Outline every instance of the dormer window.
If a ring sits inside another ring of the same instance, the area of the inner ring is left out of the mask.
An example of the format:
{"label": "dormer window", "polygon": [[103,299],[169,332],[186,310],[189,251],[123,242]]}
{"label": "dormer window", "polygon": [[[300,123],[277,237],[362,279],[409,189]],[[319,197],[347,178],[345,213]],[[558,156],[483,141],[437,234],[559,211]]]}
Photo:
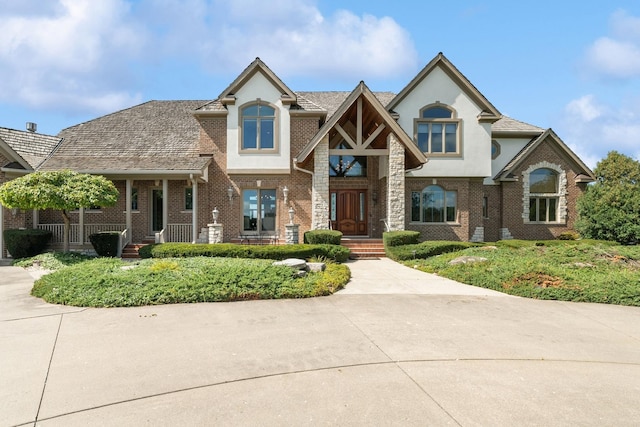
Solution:
{"label": "dormer window", "polygon": [[420,117],[415,120],[415,137],[417,144],[424,153],[439,155],[457,155],[461,153],[461,148],[459,130],[459,125],[460,121],[456,118],[456,112],[449,107],[438,103],[424,107],[420,112]]}
{"label": "dormer window", "polygon": [[242,142],[241,151],[250,150],[267,150],[276,151],[277,143],[275,136],[276,124],[276,109],[264,102],[258,101],[242,107],[240,111],[241,134]]}

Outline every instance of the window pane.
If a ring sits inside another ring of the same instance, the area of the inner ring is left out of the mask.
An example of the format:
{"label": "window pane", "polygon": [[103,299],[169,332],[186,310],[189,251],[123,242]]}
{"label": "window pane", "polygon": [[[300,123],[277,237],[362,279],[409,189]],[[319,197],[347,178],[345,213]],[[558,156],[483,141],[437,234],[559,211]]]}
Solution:
{"label": "window pane", "polygon": [[273,130],[274,126],[273,120],[268,120],[262,119],[260,122],[260,149],[274,149],[274,134]]}
{"label": "window pane", "polygon": [[547,221],[547,199],[538,199],[538,220],[541,221]]}
{"label": "window pane", "polygon": [[275,116],[275,112],[274,108],[268,106],[262,105],[260,105],[260,116],[263,117]]}
{"label": "window pane", "polygon": [[431,124],[431,153],[443,153],[443,125],[438,123]]}
{"label": "window pane", "polygon": [[261,231],[275,231],[276,203],[276,189],[270,189],[268,190],[261,190],[259,194],[260,194],[261,206]]}
{"label": "window pane", "polygon": [[365,193],[360,191],[359,196],[359,221],[364,221],[365,213]]}
{"label": "window pane", "polygon": [[549,211],[549,215],[548,220],[551,221],[557,221],[556,206],[556,199],[548,199]]}
{"label": "window pane", "polygon": [[257,149],[257,120],[253,119],[244,119],[242,133],[243,131],[243,149]]}
{"label": "window pane", "polygon": [[185,201],[184,210],[192,210],[193,208],[193,189],[191,188],[185,188]]}
{"label": "window pane", "polygon": [[546,168],[542,168],[531,172],[530,177],[530,193],[557,193],[557,173],[554,171]]}
{"label": "window pane", "polygon": [[482,210],[483,214],[483,218],[488,218],[488,197],[484,195],[483,200]]}
{"label": "window pane", "polygon": [[416,192],[412,192],[411,195],[411,220],[414,221],[421,221],[420,214],[420,193]]}
{"label": "window pane", "polygon": [[331,202],[330,209],[330,220],[332,221],[336,221],[336,200],[337,196],[336,193],[331,193],[331,199],[330,204]]}
{"label": "window pane", "polygon": [[537,199],[535,198],[530,198],[529,205],[529,221],[537,221]]}
{"label": "window pane", "polygon": [[449,110],[445,108],[441,107],[432,107],[423,111],[422,116],[424,118],[451,118],[453,113]]}
{"label": "window pane", "polygon": [[333,155],[329,158],[330,167],[329,172],[330,176],[334,176],[367,177],[367,159],[365,156]]}
{"label": "window pane", "polygon": [[418,124],[417,130],[418,132],[417,138],[417,142],[418,146],[422,152],[428,152],[428,139],[429,125],[427,124]]}
{"label": "window pane", "polygon": [[444,222],[444,209],[445,193],[439,186],[428,186],[423,194],[424,218],[424,222]]}
{"label": "window pane", "polygon": [[138,189],[136,188],[132,188],[131,191],[131,210],[138,210]]}
{"label": "window pane", "polygon": [[446,191],[446,222],[455,222],[456,220],[457,193],[453,191]]}
{"label": "window pane", "polygon": [[258,191],[253,189],[248,190],[243,190],[243,230],[248,231],[257,230],[258,206]]}
{"label": "window pane", "polygon": [[453,153],[457,152],[457,124],[451,123],[445,125],[445,153]]}
{"label": "window pane", "polygon": [[252,105],[243,109],[242,112],[243,115],[252,116],[258,116],[258,105]]}

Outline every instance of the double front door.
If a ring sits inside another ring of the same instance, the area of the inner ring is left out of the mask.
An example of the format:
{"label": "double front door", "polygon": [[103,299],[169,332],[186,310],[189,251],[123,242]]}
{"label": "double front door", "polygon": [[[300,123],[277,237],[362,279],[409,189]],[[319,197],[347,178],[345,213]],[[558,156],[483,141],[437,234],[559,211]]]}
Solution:
{"label": "double front door", "polygon": [[341,231],[345,236],[368,235],[367,210],[367,190],[356,189],[358,190],[334,190],[330,191],[330,217],[332,229]]}

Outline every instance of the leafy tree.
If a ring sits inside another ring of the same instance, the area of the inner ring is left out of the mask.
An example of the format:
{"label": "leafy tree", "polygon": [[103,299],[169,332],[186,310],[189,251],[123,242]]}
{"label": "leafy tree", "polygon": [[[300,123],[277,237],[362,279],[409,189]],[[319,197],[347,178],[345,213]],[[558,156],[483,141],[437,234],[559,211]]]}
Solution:
{"label": "leafy tree", "polygon": [[41,210],[46,209],[60,210],[64,221],[64,252],[69,251],[69,236],[70,224],[69,211],[94,206],[113,206],[117,201],[119,193],[114,184],[102,176],[80,173],[67,170],[59,171],[35,172],[4,183],[0,188],[0,203],[8,208],[33,209]]}
{"label": "leafy tree", "polygon": [[626,244],[640,241],[640,162],[615,151],[610,151],[606,158],[600,161],[594,170],[596,181],[588,187],[586,193],[578,200],[578,209],[579,217],[576,226],[584,237],[605,240],[612,240]]}

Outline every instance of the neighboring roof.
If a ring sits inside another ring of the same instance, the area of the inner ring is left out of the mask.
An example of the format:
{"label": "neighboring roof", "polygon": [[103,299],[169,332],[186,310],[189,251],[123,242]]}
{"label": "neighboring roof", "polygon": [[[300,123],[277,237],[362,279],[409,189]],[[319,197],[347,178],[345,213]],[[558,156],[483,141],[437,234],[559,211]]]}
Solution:
{"label": "neighboring roof", "polygon": [[200,127],[192,112],[207,101],[150,101],[63,130],[59,135],[63,140],[51,157],[44,162],[39,170],[53,170],[64,168],[86,172],[117,171],[153,171],[157,170],[178,171],[190,171],[203,168],[210,159],[199,157],[198,142]]}
{"label": "neighboring roof", "polygon": [[492,136],[509,136],[526,135],[531,136],[538,135],[544,132],[545,129],[520,121],[504,115],[492,125]]}
{"label": "neighboring roof", "polygon": [[427,64],[391,102],[387,105],[387,109],[391,111],[418,85],[437,67],[439,67],[475,102],[482,111],[478,118],[483,121],[494,122],[499,119],[502,115],[466,77],[440,52],[434,59]]}
{"label": "neighboring roof", "polygon": [[511,180],[514,178],[513,174],[514,170],[524,162],[529,155],[533,153],[542,142],[547,141],[554,144],[566,154],[568,158],[574,162],[578,169],[577,173],[579,182],[591,182],[595,180],[595,175],[570,148],[566,145],[552,129],[548,129],[540,135],[529,142],[493,179],[496,180]]}
{"label": "neighboring roof", "polygon": [[[408,160],[406,163],[409,168],[414,168],[426,163],[427,159],[417,146],[385,108],[378,98],[371,92],[364,82],[361,81],[357,87],[345,98],[337,109],[333,110],[332,114],[319,130],[294,160],[299,163],[304,162],[311,154],[319,143],[338,123],[341,119],[354,105],[361,96],[366,100],[368,104],[382,120],[385,126],[398,137],[399,141],[405,148],[405,155]],[[327,100],[334,101],[338,99],[337,92],[333,92],[333,96],[320,97],[316,98],[316,102],[322,102]],[[304,96],[309,97],[312,92],[305,92]]]}
{"label": "neighboring roof", "polygon": [[[58,144],[60,141],[60,137],[47,135],[26,131],[22,131],[0,127],[0,141],[7,145],[3,147],[8,152],[13,162],[12,168],[16,168],[19,165],[26,169],[36,169],[46,158]],[[3,167],[7,165],[0,165]]]}

